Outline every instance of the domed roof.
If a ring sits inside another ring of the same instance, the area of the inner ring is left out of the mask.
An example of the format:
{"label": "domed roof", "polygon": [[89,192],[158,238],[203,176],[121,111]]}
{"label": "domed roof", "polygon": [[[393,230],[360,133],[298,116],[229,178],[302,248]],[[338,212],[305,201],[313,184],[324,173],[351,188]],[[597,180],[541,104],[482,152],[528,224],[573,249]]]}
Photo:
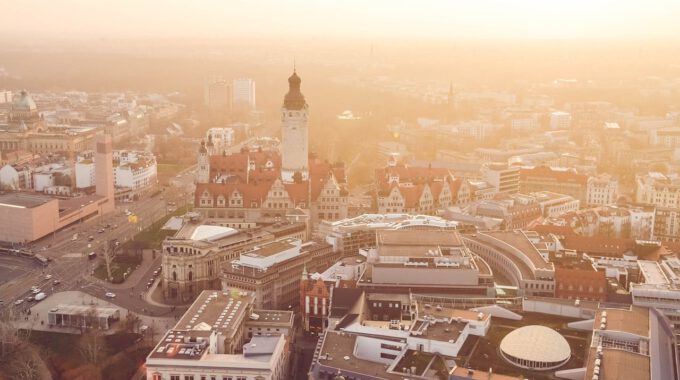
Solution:
{"label": "domed roof", "polygon": [[37,107],[31,96],[27,93],[28,92],[24,90],[20,92],[20,97],[14,102],[13,107],[14,110],[26,111],[30,111],[37,110]]}
{"label": "domed roof", "polygon": [[520,359],[533,362],[548,363],[554,363],[566,361],[571,357],[571,350],[569,344],[564,337],[554,330],[545,326],[535,325],[530,325],[519,328],[512,331],[503,338],[500,345],[501,352],[514,358]]}
{"label": "domed roof", "polygon": [[202,140],[201,143],[199,150],[199,153],[207,153],[207,150],[205,145],[205,141]]}
{"label": "domed roof", "polygon": [[301,79],[297,74],[295,70],[292,75],[288,78],[289,86],[289,92],[285,95],[283,107],[288,110],[301,110],[306,106],[306,102],[304,96],[300,91]]}

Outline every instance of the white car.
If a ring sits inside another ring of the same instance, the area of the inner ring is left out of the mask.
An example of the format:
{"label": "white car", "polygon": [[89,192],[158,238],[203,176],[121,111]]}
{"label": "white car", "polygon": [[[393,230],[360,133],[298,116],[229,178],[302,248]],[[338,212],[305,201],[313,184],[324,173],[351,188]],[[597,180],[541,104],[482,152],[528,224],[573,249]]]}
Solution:
{"label": "white car", "polygon": [[116,294],[111,292],[108,292],[104,295],[108,298],[115,298],[116,296]]}
{"label": "white car", "polygon": [[35,297],[35,301],[37,302],[42,300],[46,298],[46,294],[41,292],[42,293],[38,293]]}
{"label": "white car", "polygon": [[14,304],[18,306],[19,305],[21,305],[24,301],[23,299],[20,299],[16,300]]}
{"label": "white car", "polygon": [[32,289],[31,291],[33,294],[37,294],[41,292],[42,291],[38,288],[34,288],[36,289]]}
{"label": "white car", "polygon": [[49,280],[53,277],[52,276],[51,274],[47,274],[44,278],[46,279],[44,280]]}

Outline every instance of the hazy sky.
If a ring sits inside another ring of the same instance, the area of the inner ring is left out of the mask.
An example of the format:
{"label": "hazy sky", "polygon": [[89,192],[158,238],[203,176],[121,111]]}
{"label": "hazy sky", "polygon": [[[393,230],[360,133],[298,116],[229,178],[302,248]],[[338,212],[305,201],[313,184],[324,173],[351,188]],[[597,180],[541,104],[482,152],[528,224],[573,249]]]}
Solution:
{"label": "hazy sky", "polygon": [[394,36],[449,38],[543,38],[680,37],[680,0],[334,0],[115,0],[0,0],[0,33],[5,36],[66,37],[201,37],[212,38],[256,36],[265,38],[297,35],[378,38]]}

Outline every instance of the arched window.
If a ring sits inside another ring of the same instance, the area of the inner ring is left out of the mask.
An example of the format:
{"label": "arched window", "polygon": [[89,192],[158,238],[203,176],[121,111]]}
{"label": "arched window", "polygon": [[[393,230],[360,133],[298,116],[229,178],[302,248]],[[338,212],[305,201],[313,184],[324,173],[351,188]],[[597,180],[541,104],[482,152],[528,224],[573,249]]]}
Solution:
{"label": "arched window", "polygon": [[173,281],[177,281],[177,274],[174,270],[173,272],[173,276],[172,274],[173,280]]}
{"label": "arched window", "polygon": [[191,281],[192,281],[193,277],[193,273],[191,270],[188,274],[188,280]]}

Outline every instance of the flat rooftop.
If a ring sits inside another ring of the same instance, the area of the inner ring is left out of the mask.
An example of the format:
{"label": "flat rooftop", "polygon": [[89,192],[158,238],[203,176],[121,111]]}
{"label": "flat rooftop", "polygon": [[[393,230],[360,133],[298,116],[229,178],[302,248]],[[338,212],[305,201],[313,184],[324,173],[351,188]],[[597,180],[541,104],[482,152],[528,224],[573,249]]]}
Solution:
{"label": "flat rooftop", "polygon": [[256,322],[261,323],[274,323],[278,324],[287,323],[285,324],[292,323],[294,315],[292,311],[284,311],[262,310],[253,310],[253,314],[257,314],[259,317]]}
{"label": "flat rooftop", "polygon": [[247,309],[252,303],[253,295],[236,292],[233,295],[227,292],[206,290],[199,295],[191,306],[177,323],[174,330],[187,330],[202,331],[215,329],[219,331],[224,335],[228,337],[240,327],[241,322],[246,316]]}
{"label": "flat rooftop", "polygon": [[606,309],[598,310],[595,317],[595,328],[598,328],[604,311],[606,314],[607,321],[606,325],[606,330],[627,332],[633,334],[644,337],[650,337],[650,330],[649,311],[647,308],[633,307],[629,310],[621,309]]}
{"label": "flat rooftop", "polygon": [[378,245],[390,245],[413,246],[462,246],[463,244],[458,232],[450,230],[385,230],[377,232],[377,241]]}
{"label": "flat rooftop", "polygon": [[318,363],[329,367],[367,375],[375,378],[386,379],[402,380],[403,376],[387,373],[383,364],[357,358],[353,354],[357,336],[352,334],[327,330],[320,352],[318,359]]}
{"label": "flat rooftop", "polygon": [[242,255],[252,257],[269,257],[293,248],[297,247],[298,239],[289,238],[285,239],[271,242],[261,245],[255,247],[251,250],[242,254]]}
{"label": "flat rooftop", "polygon": [[93,194],[87,196],[72,198],[63,199],[59,199],[59,212],[60,216],[67,214],[84,207],[90,204],[97,203],[105,199],[105,197],[99,195]]}
{"label": "flat rooftop", "polygon": [[[600,374],[601,378],[610,379],[624,379],[651,380],[650,358],[648,356],[622,350],[605,348],[603,349],[600,367]],[[593,373],[596,355],[596,347],[590,349],[587,365],[585,379],[592,379]]]}
{"label": "flat rooftop", "polygon": [[27,208],[34,208],[55,200],[55,199],[47,196],[30,194],[16,193],[0,195],[0,207]]}

